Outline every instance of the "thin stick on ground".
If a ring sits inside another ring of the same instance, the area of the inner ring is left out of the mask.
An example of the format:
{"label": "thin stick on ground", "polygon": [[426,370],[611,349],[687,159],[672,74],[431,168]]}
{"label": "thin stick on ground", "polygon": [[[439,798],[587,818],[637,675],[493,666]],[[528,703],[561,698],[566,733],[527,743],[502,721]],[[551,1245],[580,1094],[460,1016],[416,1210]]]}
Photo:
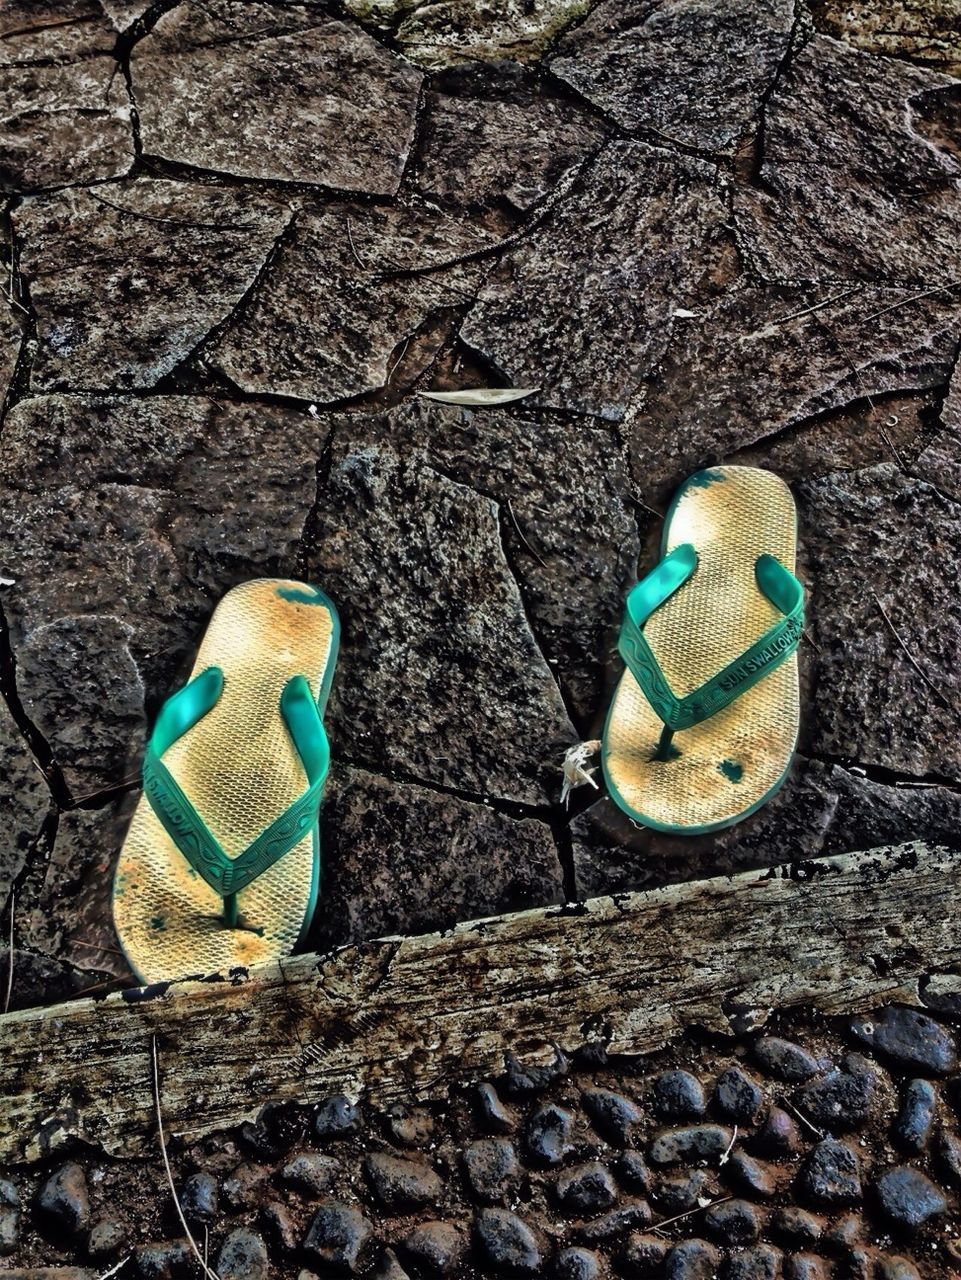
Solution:
{"label": "thin stick on ground", "polygon": [[14,933],[15,911],[15,892],[11,889],[10,900],[10,919],[8,953],[8,966],[6,990],[3,1013],[8,1013],[12,996],[14,965]]}
{"label": "thin stick on ground", "polygon": [[862,319],[860,323],[865,324],[901,307],[922,299],[957,288],[961,282],[953,282],[929,289],[900,300]]}
{"label": "thin stick on ground", "polygon": [[733,1198],[730,1196],[725,1196],[718,1199],[711,1201],[707,1204],[701,1205],[670,1218],[659,1222],[652,1225],[651,1230],[658,1232],[663,1228],[676,1222],[705,1211],[715,1205],[722,1204]]}
{"label": "thin stick on ground", "polygon": [[910,664],[920,678],[945,709],[951,712],[956,710],[941,691],[929,678],[916,660],[905,642],[899,634],[877,594],[872,593],[877,607],[889,630]]}
{"label": "thin stick on ground", "polygon": [[522,530],[518,521],[512,505],[511,499],[509,497],[506,501],[505,506],[512,525],[522,545],[528,552],[542,567],[547,568],[546,563],[538,553],[531,545]]}
{"label": "thin stick on ground", "polygon": [[153,1074],[153,1085],[158,1133],[166,1176],[177,1214],[192,1251],[208,1280],[219,1280],[218,1276],[208,1265],[191,1232],[184,1215],[175,1186],[166,1146],[160,1097],[158,1057],[156,1035],[151,1037]]}
{"label": "thin stick on ground", "polygon": [[846,298],[859,291],[863,286],[858,285],[848,289],[832,297],[791,313],[785,316],[775,319],[774,324],[780,325],[795,319],[803,317],[818,311]]}
{"label": "thin stick on ground", "polygon": [[824,1138],[824,1132],[811,1121],[797,1108],[789,1102],[785,1102],[785,1106],[809,1129],[819,1138]]}
{"label": "thin stick on ground", "polygon": [[123,1268],[131,1258],[133,1254],[128,1254],[108,1270],[100,1275],[96,1280],[108,1280]]}

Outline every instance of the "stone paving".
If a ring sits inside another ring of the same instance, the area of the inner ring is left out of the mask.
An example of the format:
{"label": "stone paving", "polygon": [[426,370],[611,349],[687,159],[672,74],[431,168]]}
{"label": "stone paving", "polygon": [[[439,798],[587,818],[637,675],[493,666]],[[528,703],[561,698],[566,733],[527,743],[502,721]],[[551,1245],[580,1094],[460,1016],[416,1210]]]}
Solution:
{"label": "stone paving", "polygon": [[[489,913],[909,839],[956,844],[961,810],[958,563],[961,558],[961,293],[961,107],[956,4],[902,4],[883,24],[856,5],[599,0],[289,3],[10,0],[0,15],[0,157],[8,280],[0,308],[0,560],[2,632],[0,919],[16,933],[15,1007],[130,980],[110,929],[108,876],[132,803],[145,734],[160,703],[182,677],[215,601],[249,576],[305,574],[331,592],[342,612],[345,639],[329,717],[336,764],[324,813],[325,892],[312,943],[321,947],[391,931],[410,933]],[[782,793],[754,818],[719,836],[683,841],[636,830],[589,788],[560,806],[560,761],[572,742],[597,735],[617,667],[611,656],[625,591],[655,559],[661,512],[689,471],[723,460],[772,466],[795,487],[811,619],[802,652],[804,722],[797,766]],[[451,409],[417,400],[416,391],[491,384],[539,388],[511,409]]]}
{"label": "stone paving", "polygon": [[[607,1059],[598,1045],[533,1066],[508,1055],[502,1077],[378,1113],[338,1095],[309,1107],[268,1103],[254,1122],[174,1147],[173,1176],[187,1224],[221,1280],[365,1275],[380,1280],[422,1277],[549,1276],[559,1280],[597,1280],[614,1275],[654,1280],[942,1280],[961,1268],[961,1087],[954,997],[943,1017],[896,1005],[850,1019],[780,1015],[761,1034],[717,1039],[692,1032],[668,1050],[643,1059]],[[79,1266],[89,1280],[118,1266],[125,1277],[168,1280],[198,1272],[158,1159],[113,1161],[82,1149],[33,1166],[0,1171],[0,1251],[19,1268]],[[46,1280],[70,1280],[71,1272],[57,1269]]]}

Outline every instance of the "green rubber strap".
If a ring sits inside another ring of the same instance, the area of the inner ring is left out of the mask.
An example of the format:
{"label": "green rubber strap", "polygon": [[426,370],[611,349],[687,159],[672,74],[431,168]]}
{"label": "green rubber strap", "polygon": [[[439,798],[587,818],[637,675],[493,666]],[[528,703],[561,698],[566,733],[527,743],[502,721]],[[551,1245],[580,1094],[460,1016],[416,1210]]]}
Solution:
{"label": "green rubber strap", "polygon": [[691,578],[697,566],[697,552],[691,544],[683,544],[667,555],[649,575],[634,587],[627,599],[625,616],[618,643],[619,652],[660,719],[673,731],[686,729],[715,715],[785,661],[796,650],[804,625],[803,587],[794,575],[774,557],[763,553],[755,562],[755,576],[759,590],[784,616],[736,659],[686,697],[679,697],[673,692],[642,630],[648,618]]}
{"label": "green rubber strap", "polygon": [[317,821],[321,797],[330,762],[329,744],[320,714],[306,679],[298,674],[284,685],[279,708],[310,783],[306,791],[235,859],[227,856],[161,758],[162,754],[214,706],[223,690],[223,676],[218,668],[209,668],[167,701],[161,711],[146,752],[143,769],[145,794],[156,816],[189,863],[215,891],[225,898],[241,891],[303,839]]}

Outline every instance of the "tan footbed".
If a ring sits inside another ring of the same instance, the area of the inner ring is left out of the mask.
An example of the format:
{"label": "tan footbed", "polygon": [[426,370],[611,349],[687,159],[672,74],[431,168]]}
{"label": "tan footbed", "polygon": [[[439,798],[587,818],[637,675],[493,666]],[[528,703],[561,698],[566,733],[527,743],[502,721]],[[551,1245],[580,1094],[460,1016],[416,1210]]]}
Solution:
{"label": "tan footbed", "polygon": [[[335,638],[335,620],[326,605],[282,598],[279,589],[309,595],[312,589],[294,581],[264,579],[248,582],[231,590],[215,608],[190,678],[215,665],[223,671],[224,687],[217,704],[163,755],[164,762],[228,856],[236,857],[307,788],[307,778],[278,708],[282,691],[291,676],[302,674],[318,697]],[[222,900],[189,865],[142,795],[120,855],[114,883],[114,920],[124,952],[140,981],[151,982],[256,965],[282,957],[293,949],[314,903],[317,852],[313,835],[306,837],[237,896],[242,928],[225,927]]]}
{"label": "tan footbed", "polygon": [[[680,754],[666,761],[652,760],[663,726],[632,674],[625,670],[617,688],[605,732],[604,750],[606,779],[635,818],[656,828],[704,830],[728,825],[756,807],[780,784],[792,758],[799,726],[798,658],[794,655],[724,709],[702,723],[676,733],[671,744]],[[742,653],[782,616],[757,587],[754,568],[758,556],[767,551],[794,573],[796,556],[796,510],[789,489],[775,474],[755,468],[724,466],[702,473],[684,488],[670,515],[664,554],[685,543],[693,544],[699,557],[695,574],[645,624],[645,634],[675,694],[688,695]]]}

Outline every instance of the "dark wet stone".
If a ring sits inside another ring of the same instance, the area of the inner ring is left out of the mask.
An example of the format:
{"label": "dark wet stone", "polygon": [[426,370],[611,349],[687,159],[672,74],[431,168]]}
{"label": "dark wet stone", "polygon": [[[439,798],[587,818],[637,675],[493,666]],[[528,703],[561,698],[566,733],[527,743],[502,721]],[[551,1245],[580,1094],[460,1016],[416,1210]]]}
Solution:
{"label": "dark wet stone", "polygon": [[854,1034],[865,1043],[885,1054],[903,1067],[925,1070],[941,1074],[955,1071],[958,1066],[958,1054],[955,1039],[950,1032],[925,1014],[908,1007],[891,1005],[875,1016],[853,1018],[850,1025]]}
{"label": "dark wet stone", "polygon": [[552,1058],[548,1061],[522,1061],[510,1050],[505,1055],[505,1067],[504,1084],[508,1093],[514,1096],[526,1096],[539,1093],[566,1076],[570,1067],[570,1062],[566,1054],[558,1047],[554,1045]]}
{"label": "dark wet stone", "polygon": [[703,1087],[698,1079],[689,1072],[679,1069],[663,1073],[655,1080],[652,1093],[652,1103],[658,1115],[665,1119],[692,1119],[701,1117],[706,1109],[706,1100]]}
{"label": "dark wet stone", "polygon": [[246,1123],[240,1127],[240,1138],[261,1160],[272,1161],[279,1159],[303,1136],[305,1125],[302,1111],[279,1102],[269,1102],[261,1110],[253,1123]]}
{"label": "dark wet stone", "polygon": [[[410,1280],[410,1274],[401,1264],[393,1249],[387,1248],[384,1252],[374,1273],[375,1280]],[[302,1272],[297,1280],[305,1280],[304,1274]],[[317,1280],[317,1278],[308,1276],[307,1280]]]}
{"label": "dark wet stone", "polygon": [[246,1228],[241,1227],[235,1229],[228,1234],[218,1254],[216,1271],[221,1280],[265,1280],[269,1269],[267,1249],[260,1235]]}
{"label": "dark wet stone", "polygon": [[172,1242],[167,1241],[147,1243],[136,1250],[135,1261],[138,1272],[143,1280],[184,1280],[187,1276],[192,1275],[196,1264],[194,1256],[186,1240],[177,1240]]}
{"label": "dark wet stone", "polygon": [[826,1261],[816,1255],[808,1253],[798,1253],[785,1258],[784,1269],[785,1280],[829,1280],[829,1267]]}
{"label": "dark wet stone", "polygon": [[592,1215],[610,1207],[616,1201],[617,1193],[613,1179],[605,1166],[596,1161],[571,1168],[559,1177],[554,1185],[558,1201],[568,1213],[579,1215]]}
{"label": "dark wet stone", "polygon": [[83,1168],[78,1163],[68,1162],[51,1174],[39,1189],[36,1202],[38,1213],[48,1228],[56,1228],[70,1235],[82,1231],[89,1225],[90,1213],[90,1204],[86,1178]]}
{"label": "dark wet stone", "polygon": [[260,1190],[269,1170],[261,1166],[245,1162],[235,1168],[223,1182],[222,1188],[225,1201],[234,1209],[250,1208],[259,1198]]}
{"label": "dark wet stone", "polygon": [[629,1151],[623,1153],[618,1159],[615,1167],[618,1180],[629,1190],[647,1193],[650,1189],[651,1183],[650,1171],[642,1155],[637,1152]]}
{"label": "dark wet stone", "polygon": [[666,1257],[664,1273],[666,1280],[714,1280],[720,1261],[718,1251],[708,1242],[694,1238],[675,1245],[671,1248]]}
{"label": "dark wet stone", "polygon": [[[103,1219],[94,1225],[89,1234],[87,1242],[87,1251],[92,1259],[109,1259],[117,1256],[126,1243],[127,1231],[120,1221],[113,1219]],[[0,1252],[2,1252],[2,1231],[0,1231]]]}
{"label": "dark wet stone", "polygon": [[322,1205],[313,1218],[304,1241],[304,1250],[319,1264],[344,1270],[352,1274],[358,1272],[367,1248],[373,1237],[373,1228],[367,1218],[355,1208],[335,1201],[328,1201]]}
{"label": "dark wet stone", "polygon": [[[253,282],[290,214],[288,209],[262,197],[233,189],[138,177],[110,187],[109,197],[94,189],[71,189],[30,201],[16,210],[15,221],[22,246],[21,265],[38,319],[38,344],[30,382],[37,391],[151,387],[183,359],[212,328],[223,321]],[[90,271],[91,256],[97,259],[98,270]],[[50,261],[57,262],[57,271],[46,270]]]}
{"label": "dark wet stone", "polygon": [[403,1158],[381,1153],[374,1153],[365,1158],[364,1165],[366,1173],[381,1204],[391,1213],[404,1209],[420,1207],[436,1203],[442,1191],[442,1184],[436,1172],[427,1164],[421,1161]]}
{"label": "dark wet stone", "polygon": [[914,1079],[909,1082],[904,1091],[900,1109],[892,1130],[896,1142],[909,1151],[919,1153],[925,1149],[930,1139],[938,1102],[938,1093],[935,1086],[923,1079]]}
{"label": "dark wet stone", "polygon": [[261,1219],[272,1242],[289,1253],[296,1250],[300,1242],[300,1230],[297,1222],[285,1203],[275,1200],[268,1200],[263,1205],[261,1211]]}
{"label": "dark wet stone", "polygon": [[[292,6],[272,11],[266,25],[261,9],[231,0],[213,0],[199,8],[183,3],[161,17],[148,36],[132,48],[131,71],[144,145],[148,152],[182,164],[248,178],[318,183],[331,188],[385,195],[396,192],[412,140],[421,74],[355,25],[319,20],[317,14]],[[343,81],[350,80],[351,94],[342,93]]]}
{"label": "dark wet stone", "polygon": [[861,1241],[864,1231],[864,1223],[860,1215],[852,1213],[842,1217],[831,1225],[829,1229],[822,1233],[822,1242],[827,1248],[842,1251],[850,1251]]}
{"label": "dark wet stone", "polygon": [[492,1132],[503,1134],[511,1133],[516,1127],[516,1118],[511,1109],[501,1101],[494,1086],[488,1083],[478,1084],[475,1096],[477,1114],[485,1128]]}
{"label": "dark wet stone", "polygon": [[217,1181],[211,1174],[201,1171],[191,1175],[184,1181],[179,1193],[181,1207],[189,1223],[212,1223],[217,1215],[219,1198]]}
{"label": "dark wet stone", "polygon": [[[952,83],[933,71],[870,58],[822,36],[815,36],[792,58],[766,106],[763,160],[758,184],[742,187],[735,199],[735,210],[743,244],[754,267],[770,278],[891,281],[907,286],[929,280],[932,269],[954,271],[959,259],[961,215],[954,198],[952,161],[912,125],[909,100]],[[828,189],[839,193],[830,204],[819,197]]]}
{"label": "dark wet stone", "polygon": [[360,1131],[362,1123],[359,1108],[345,1096],[341,1094],[332,1096],[320,1104],[314,1118],[314,1133],[323,1141],[346,1137]]}
{"label": "dark wet stone", "polygon": [[703,1124],[678,1128],[661,1134],[650,1144],[650,1158],[655,1164],[664,1165],[678,1163],[685,1160],[698,1160],[715,1161],[730,1147],[732,1136],[731,1130],[716,1124]]}
{"label": "dark wet stone", "polygon": [[651,1194],[663,1216],[671,1216],[688,1212],[697,1207],[700,1200],[709,1194],[709,1183],[712,1176],[703,1170],[696,1170],[671,1177],[660,1177],[653,1186]]}
{"label": "dark wet stone", "polygon": [[781,1108],[772,1106],[763,1124],[754,1137],[753,1142],[754,1146],[761,1154],[776,1158],[792,1155],[800,1149],[800,1138],[797,1125],[792,1117]]}
{"label": "dark wet stone", "polygon": [[563,1161],[568,1151],[573,1127],[573,1118],[570,1113],[554,1104],[549,1104],[538,1109],[530,1118],[525,1136],[525,1144],[528,1154],[535,1162],[546,1165],[557,1165]]}
{"label": "dark wet stone", "polygon": [[418,189],[429,199],[469,206],[509,204],[514,210],[523,212],[557,186],[565,174],[599,145],[604,133],[588,116],[564,100],[547,95],[519,73],[515,64],[508,63],[483,79],[483,97],[472,92],[476,86],[469,75],[447,75],[441,85],[427,95],[416,181]]}
{"label": "dark wet stone", "polygon": [[426,1146],[430,1141],[434,1132],[434,1121],[432,1115],[426,1108],[396,1104],[388,1110],[386,1121],[387,1129],[391,1137],[397,1142],[405,1146],[416,1148]]}
{"label": "dark wet stone", "polygon": [[744,1152],[736,1151],[729,1158],[725,1171],[732,1183],[744,1193],[767,1199],[776,1193],[777,1186],[776,1181],[770,1169]]}
{"label": "dark wet stone", "polygon": [[878,1280],[921,1280],[919,1271],[909,1259],[898,1256],[881,1256],[876,1262]]}
{"label": "dark wet stone", "polygon": [[557,1280],[599,1280],[601,1273],[601,1263],[597,1254],[590,1250],[577,1247],[563,1249],[555,1260],[553,1273]]}
{"label": "dark wet stone", "polygon": [[940,1136],[938,1144],[938,1153],[943,1164],[956,1187],[961,1188],[961,1137],[951,1131],[943,1131]]}
{"label": "dark wet stone", "polygon": [[463,1227],[454,1223],[438,1221],[430,1221],[418,1225],[402,1239],[399,1245],[402,1254],[417,1270],[436,1276],[447,1276],[454,1272],[467,1248],[467,1233]]}
{"label": "dark wet stone", "polygon": [[868,1061],[859,1055],[851,1054],[846,1057],[840,1069],[834,1069],[825,1076],[806,1085],[797,1095],[797,1104],[802,1113],[818,1127],[841,1133],[860,1127],[874,1112],[880,1099],[880,1083],[877,1073]]}
{"label": "dark wet stone", "polygon": [[579,1241],[589,1245],[607,1244],[622,1238],[630,1232],[641,1230],[651,1225],[653,1217],[649,1204],[644,1200],[633,1200],[619,1206],[611,1211],[580,1226],[576,1231],[576,1236]]}
{"label": "dark wet stone", "polygon": [[442,346],[447,329],[439,328],[427,342],[428,321],[441,309],[464,305],[480,284],[488,264],[471,256],[496,247],[498,237],[465,215],[456,215],[425,205],[346,205],[326,205],[299,213],[249,300],[211,347],[208,361],[249,393],[274,392],[327,403],[384,387],[403,344],[424,327],[425,342],[413,344],[404,368],[409,379],[416,377]]}
{"label": "dark wet stone", "polygon": [[825,1138],[810,1153],[800,1176],[800,1188],[817,1206],[836,1207],[859,1202],[862,1193],[859,1158],[850,1145],[833,1138]]}
{"label": "dark wet stone", "polygon": [[912,1230],[917,1229],[931,1218],[945,1212],[948,1202],[936,1185],[919,1170],[906,1166],[900,1166],[883,1174],[875,1183],[875,1190],[881,1210],[896,1227]]}
{"label": "dark wet stone", "polygon": [[465,1172],[472,1189],[481,1202],[493,1204],[502,1202],[515,1189],[520,1173],[520,1167],[513,1144],[503,1138],[487,1138],[476,1141],[466,1148],[462,1156]]}
{"label": "dark wet stone", "polygon": [[304,1190],[318,1194],[328,1191],[342,1168],[340,1161],[335,1158],[312,1152],[302,1152],[297,1154],[284,1165],[280,1175],[283,1181]]}
{"label": "dark wet stone", "polygon": [[760,1038],[753,1044],[753,1052],[758,1062],[765,1071],[784,1081],[791,1083],[802,1083],[822,1070],[822,1064],[811,1054],[800,1045],[782,1038],[769,1036]]}
{"label": "dark wet stone", "polygon": [[0,1256],[10,1254],[18,1245],[21,1216],[21,1202],[16,1186],[8,1179],[0,1179]]}
{"label": "dark wet stone", "polygon": [[727,1280],[778,1280],[781,1274],[782,1258],[780,1251],[766,1244],[760,1244],[733,1254],[729,1258],[726,1273]]}
{"label": "dark wet stone", "polygon": [[494,1268],[525,1275],[536,1275],[541,1272],[543,1261],[542,1251],[533,1230],[520,1218],[504,1209],[487,1208],[477,1215],[475,1229],[479,1248],[487,1263]]}
{"label": "dark wet stone", "polygon": [[822,1219],[796,1206],[786,1205],[775,1210],[770,1220],[770,1229],[777,1237],[793,1247],[815,1245],[823,1233],[824,1224]]}
{"label": "dark wet stone", "polygon": [[787,50],[794,12],[787,0],[764,0],[763,4],[740,0],[718,8],[695,9],[677,0],[654,8],[643,0],[610,0],[595,7],[588,18],[561,42],[550,69],[631,133],[650,129],[675,143],[705,151],[729,151],[754,127],[762,96],[769,89],[779,63]]}
{"label": "dark wet stone", "polygon": [[668,1241],[658,1236],[635,1233],[630,1236],[620,1256],[622,1268],[628,1275],[636,1275],[640,1277],[647,1277],[659,1274],[670,1246]]}
{"label": "dark wet stone", "polygon": [[732,1066],[722,1073],[716,1083],[713,1099],[714,1105],[723,1117],[742,1126],[752,1124],[763,1101],[763,1093],[759,1085],[747,1073],[737,1066]]}
{"label": "dark wet stone", "polygon": [[604,1089],[587,1090],[581,1095],[583,1104],[596,1130],[608,1141],[617,1146],[626,1146],[629,1141],[632,1129],[642,1118],[642,1113],[632,1101],[623,1095]]}
{"label": "dark wet stone", "polygon": [[707,164],[620,140],[608,146],[583,174],[577,190],[538,225],[522,244],[510,250],[488,277],[460,333],[464,340],[503,370],[514,385],[541,387],[536,403],[617,420],[623,416],[633,393],[657,364],[669,344],[674,312],[692,287],[694,250],[724,218],[712,189],[714,172]]}
{"label": "dark wet stone", "polygon": [[728,1246],[744,1244],[757,1239],[760,1229],[756,1208],[747,1201],[738,1199],[729,1199],[708,1208],[704,1216],[704,1227],[712,1235]]}

